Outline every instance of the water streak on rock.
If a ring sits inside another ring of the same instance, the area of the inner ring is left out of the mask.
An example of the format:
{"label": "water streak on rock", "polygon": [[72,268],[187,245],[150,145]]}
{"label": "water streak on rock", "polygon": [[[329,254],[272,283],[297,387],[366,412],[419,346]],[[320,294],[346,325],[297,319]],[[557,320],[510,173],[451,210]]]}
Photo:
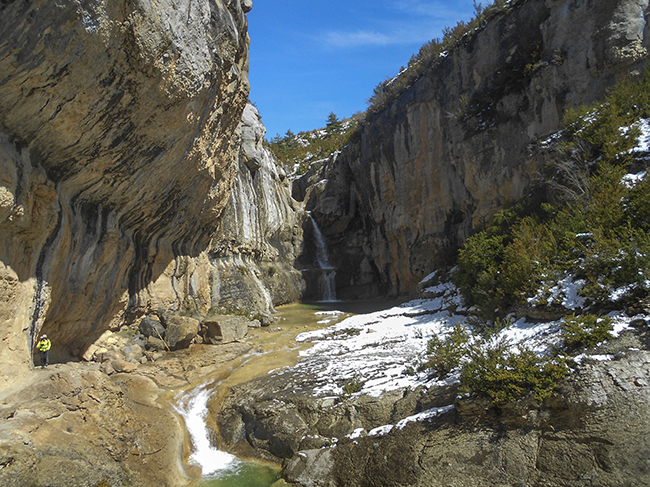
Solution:
{"label": "water streak on rock", "polygon": [[318,279],[320,299],[324,302],[329,302],[336,301],[336,296],[335,277],[336,273],[334,267],[330,264],[326,242],[322,233],[314,218],[309,214],[313,226],[316,246],[316,262],[321,270],[321,274]]}

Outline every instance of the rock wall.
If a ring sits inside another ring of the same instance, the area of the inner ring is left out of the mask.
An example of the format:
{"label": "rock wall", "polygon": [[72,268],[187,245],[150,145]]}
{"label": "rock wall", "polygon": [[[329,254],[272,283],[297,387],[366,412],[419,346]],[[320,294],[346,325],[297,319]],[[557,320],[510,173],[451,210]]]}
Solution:
{"label": "rock wall", "polygon": [[644,70],[648,53],[647,0],[519,0],[508,11],[490,19],[480,31],[469,34],[405,92],[369,121],[356,141],[345,148],[339,156],[329,161],[320,174],[321,183],[307,190],[306,209],[313,213],[328,241],[332,261],[337,269],[337,294],[343,299],[388,293],[395,295],[413,293],[417,283],[478,226],[503,204],[530,194],[539,178],[539,163],[529,151],[531,144],[560,129],[565,110],[600,99],[616,79]]}
{"label": "rock wall", "polygon": [[139,305],[135,308],[141,313],[180,312],[202,316],[216,311],[267,315],[274,311],[275,305],[298,301],[302,296],[305,286],[301,273],[292,266],[303,250],[303,222],[306,216],[300,206],[292,199],[286,174],[263,144],[265,130],[258,111],[250,102],[245,108],[242,121],[236,133],[241,147],[235,161],[236,171],[227,204],[207,248],[197,256],[180,256],[171,261],[165,270],[139,294]]}
{"label": "rock wall", "polygon": [[[235,289],[228,289],[227,285],[221,284],[221,305],[231,309],[238,306],[253,309],[272,309],[272,305],[283,304],[298,301],[303,294],[305,285],[301,273],[293,266],[304,251],[303,227],[308,218],[301,206],[291,197],[290,184],[284,169],[280,167],[268,149],[263,144],[265,129],[258,111],[252,104],[246,107],[242,124],[242,147],[239,159],[239,169],[231,191],[231,198],[210,247],[210,254],[215,265],[236,270],[240,274],[244,273],[243,287],[255,296],[262,287],[265,291],[259,291],[266,296],[263,300],[246,298],[246,292],[242,295]],[[248,272],[240,268],[242,263],[247,264]]]}
{"label": "rock wall", "polygon": [[240,141],[235,135],[248,97],[248,44],[246,12],[251,9],[251,1],[191,1],[105,0],[73,2],[4,1],[0,6],[0,189],[0,358],[5,386],[30,367],[34,337],[45,331],[53,340],[52,360],[57,360],[79,352],[105,329],[123,320],[127,309],[136,310],[142,306],[149,286],[167,272],[171,262],[175,267],[206,252],[229,199]]}

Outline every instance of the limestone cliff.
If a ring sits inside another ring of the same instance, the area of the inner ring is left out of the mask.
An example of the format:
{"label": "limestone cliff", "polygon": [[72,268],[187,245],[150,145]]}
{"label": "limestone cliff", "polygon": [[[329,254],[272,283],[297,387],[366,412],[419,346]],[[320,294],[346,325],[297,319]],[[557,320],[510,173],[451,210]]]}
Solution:
{"label": "limestone cliff", "polygon": [[642,70],[648,60],[648,0],[522,0],[511,3],[508,10],[490,19],[481,29],[465,36],[457,47],[442,57],[402,95],[370,119],[355,142],[325,164],[318,178],[321,182],[308,190],[306,208],[312,211],[328,241],[332,261],[337,269],[337,294],[343,298],[412,293],[417,283],[452,249],[504,203],[528,195],[539,179],[539,162],[529,150],[536,141],[560,129],[565,110],[599,99],[617,79]]}
{"label": "limestone cliff", "polygon": [[204,315],[215,309],[230,312],[243,312],[268,314],[273,311],[275,305],[298,301],[304,290],[303,275],[292,266],[303,250],[303,222],[306,214],[292,198],[286,174],[263,144],[265,130],[258,111],[251,103],[245,107],[242,121],[236,133],[241,148],[235,159],[235,175],[227,204],[219,221],[218,229],[212,233],[209,246],[197,256],[180,256],[170,262],[168,268],[140,293],[141,311],[169,310]]}
{"label": "limestone cliff", "polygon": [[56,2],[31,0],[0,3],[0,185],[0,359],[3,380],[10,382],[30,367],[34,337],[42,331],[52,337],[54,359],[79,352],[112,323],[119,323],[127,310],[143,307],[148,287],[166,272],[170,263],[198,256],[207,249],[230,197],[240,140],[235,135],[248,95],[248,43],[246,13],[252,2],[239,0],[196,2],[135,0]]}

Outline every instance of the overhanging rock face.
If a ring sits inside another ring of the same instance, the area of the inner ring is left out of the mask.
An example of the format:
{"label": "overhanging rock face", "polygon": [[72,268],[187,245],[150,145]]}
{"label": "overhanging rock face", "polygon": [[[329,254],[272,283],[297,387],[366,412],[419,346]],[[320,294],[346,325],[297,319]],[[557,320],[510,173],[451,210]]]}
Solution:
{"label": "overhanging rock face", "polygon": [[478,31],[469,34],[398,98],[374,115],[357,140],[326,164],[318,180],[327,182],[308,189],[306,209],[312,211],[328,241],[331,259],[337,270],[337,294],[341,298],[410,293],[448,251],[463,242],[472,231],[507,202],[525,196],[539,179],[540,162],[530,152],[531,145],[560,129],[565,110],[601,99],[609,87],[626,75],[642,72],[648,59],[647,0],[573,1],[524,0],[511,3],[509,10],[493,17]]}
{"label": "overhanging rock face", "polygon": [[31,349],[35,335],[44,330],[52,337],[54,357],[78,351],[114,321],[120,321],[128,305],[137,306],[140,292],[160,275],[177,256],[196,256],[206,250],[229,198],[239,144],[236,132],[248,95],[248,49],[247,20],[239,0],[221,2],[100,0],[92,2],[55,2],[36,0],[3,2],[0,6],[0,183],[0,357],[5,382],[31,364]]}

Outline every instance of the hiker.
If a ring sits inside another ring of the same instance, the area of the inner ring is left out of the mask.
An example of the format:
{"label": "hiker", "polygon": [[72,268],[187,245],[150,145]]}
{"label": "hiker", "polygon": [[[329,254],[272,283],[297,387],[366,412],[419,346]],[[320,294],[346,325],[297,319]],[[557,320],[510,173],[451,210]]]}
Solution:
{"label": "hiker", "polygon": [[51,342],[48,338],[46,334],[43,334],[38,342],[36,348],[40,351],[41,359],[41,368],[46,368],[49,364],[49,351],[51,347]]}

